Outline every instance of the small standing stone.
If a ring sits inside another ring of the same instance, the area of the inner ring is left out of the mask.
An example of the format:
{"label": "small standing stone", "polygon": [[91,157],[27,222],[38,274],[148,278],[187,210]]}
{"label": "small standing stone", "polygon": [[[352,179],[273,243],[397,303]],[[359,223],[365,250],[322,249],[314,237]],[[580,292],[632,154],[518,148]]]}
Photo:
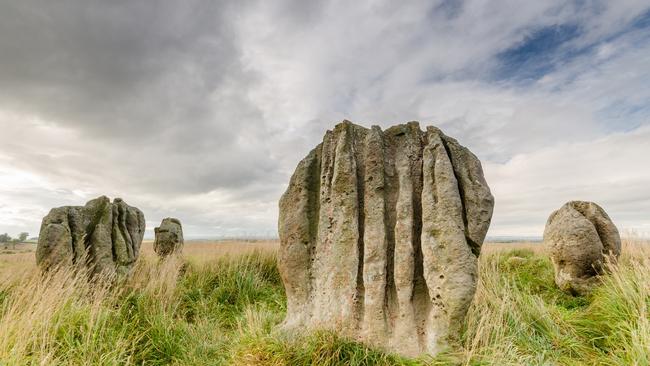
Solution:
{"label": "small standing stone", "polygon": [[544,234],[544,242],[550,250],[551,257],[555,271],[555,283],[563,290],[573,294],[584,295],[590,292],[594,285],[598,283],[598,276],[604,272],[606,261],[608,257],[614,260],[621,254],[621,242],[618,230],[609,217],[602,208],[593,202],[575,201],[570,201],[551,214],[547,222]]}
{"label": "small standing stone", "polygon": [[166,257],[172,254],[181,254],[184,243],[182,227],[180,220],[173,218],[166,218],[162,220],[160,227],[154,229],[155,233],[154,250],[160,257]]}
{"label": "small standing stone", "polygon": [[116,274],[121,275],[128,274],[137,260],[145,229],[145,219],[143,213],[138,209],[127,204],[122,199],[117,198],[111,203],[109,198],[102,196],[88,202],[85,206],[66,206],[54,208],[43,218],[36,253],[36,261],[42,271],[61,266],[83,266],[89,269],[91,275],[101,274],[110,275]]}

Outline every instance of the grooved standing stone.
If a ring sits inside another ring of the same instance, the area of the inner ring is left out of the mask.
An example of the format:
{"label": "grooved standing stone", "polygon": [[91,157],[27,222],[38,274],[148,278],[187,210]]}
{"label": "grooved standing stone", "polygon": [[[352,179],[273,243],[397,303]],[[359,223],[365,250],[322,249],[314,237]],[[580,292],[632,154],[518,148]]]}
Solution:
{"label": "grooved standing stone", "polygon": [[173,218],[166,218],[162,220],[160,227],[156,227],[154,230],[155,234],[154,251],[161,257],[166,257],[174,253],[181,254],[184,243],[182,227],[180,220]]}
{"label": "grooved standing stone", "polygon": [[417,121],[398,125],[383,131],[376,125],[369,129],[344,121],[325,134],[324,140],[299,163],[280,202],[279,231],[281,243],[279,265],[287,296],[287,316],[283,324],[286,329],[326,328],[402,354],[413,356],[423,353],[435,354],[458,336],[463,319],[475,293],[477,277],[477,259],[491,219],[494,201],[483,175],[480,161],[467,149],[433,126],[422,132]]}
{"label": "grooved standing stone", "polygon": [[88,268],[91,275],[101,274],[110,275],[123,275],[128,274],[138,256],[145,229],[145,221],[143,213],[138,209],[128,205],[118,197],[111,203],[109,198],[102,196],[88,202],[85,206],[66,206],[54,208],[43,218],[36,253],[36,261],[41,269],[47,270],[57,266],[84,266]]}
{"label": "grooved standing stone", "polygon": [[544,241],[550,250],[552,260],[555,270],[555,282],[562,290],[575,294],[586,295],[598,281],[598,275],[602,274],[607,255],[615,260],[621,253],[621,241],[617,228],[602,208],[593,202],[575,201],[570,201],[551,214],[547,222],[544,234]]}

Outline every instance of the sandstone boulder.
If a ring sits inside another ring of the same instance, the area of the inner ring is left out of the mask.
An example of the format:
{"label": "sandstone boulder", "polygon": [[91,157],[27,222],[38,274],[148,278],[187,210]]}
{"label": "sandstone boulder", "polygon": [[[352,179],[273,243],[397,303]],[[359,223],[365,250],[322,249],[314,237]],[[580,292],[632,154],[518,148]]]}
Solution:
{"label": "sandstone boulder", "polygon": [[484,177],[480,161],[467,149],[433,126],[422,132],[417,121],[398,125],[383,131],[376,125],[369,129],[344,121],[325,134],[323,141],[299,163],[280,202],[279,229],[280,239],[279,266],[287,297],[287,315],[282,327],[286,329],[304,329],[325,328],[401,354],[413,356],[423,353],[435,354],[444,348],[459,335],[461,325],[475,292],[477,277],[477,259],[491,219],[494,201]]}
{"label": "sandstone boulder", "polygon": [[160,257],[166,257],[172,254],[181,254],[184,243],[183,234],[180,220],[173,218],[166,218],[162,220],[160,227],[154,229],[155,233],[154,250]]}
{"label": "sandstone boulder", "polygon": [[607,259],[615,260],[620,254],[621,248],[621,241],[617,228],[602,208],[593,202],[572,201],[567,203],[551,214],[547,222],[544,233],[544,242],[549,248],[555,271],[555,282],[562,290],[575,294],[586,295],[598,281],[598,276],[603,273]]}
{"label": "sandstone boulder", "polygon": [[124,275],[128,273],[134,264],[138,256],[145,229],[145,221],[143,213],[138,209],[128,205],[118,197],[111,203],[109,198],[102,196],[88,202],[85,206],[65,206],[52,209],[42,221],[36,254],[37,263],[41,269],[47,270],[57,266],[82,266],[87,267],[91,275],[101,274],[110,275]]}

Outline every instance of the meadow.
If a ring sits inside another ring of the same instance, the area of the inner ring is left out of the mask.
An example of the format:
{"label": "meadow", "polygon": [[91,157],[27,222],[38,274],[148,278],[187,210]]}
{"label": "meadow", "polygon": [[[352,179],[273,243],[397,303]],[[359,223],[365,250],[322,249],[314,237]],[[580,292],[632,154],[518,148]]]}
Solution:
{"label": "meadow", "polygon": [[480,260],[480,279],[475,298],[467,316],[460,343],[434,358],[407,359],[374,349],[325,331],[308,334],[283,334],[274,327],[284,318],[286,301],[276,262],[277,242],[186,242],[183,259],[158,261],[149,243],[145,243],[133,276],[119,286],[90,284],[80,275],[68,270],[42,276],[35,266],[33,247],[0,253],[0,365],[487,365],[649,365],[650,358],[650,259],[646,241],[630,238],[624,240],[623,254],[601,286],[588,297],[573,297],[558,290],[554,285],[552,265],[542,244],[485,243]]}

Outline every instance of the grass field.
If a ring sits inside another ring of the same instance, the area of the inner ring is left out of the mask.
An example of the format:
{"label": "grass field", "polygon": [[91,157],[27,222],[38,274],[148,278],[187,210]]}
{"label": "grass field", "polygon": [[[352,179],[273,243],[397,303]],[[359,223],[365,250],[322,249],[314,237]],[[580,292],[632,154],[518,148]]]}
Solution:
{"label": "grass field", "polygon": [[627,239],[618,265],[590,297],[571,297],[557,290],[553,282],[553,268],[541,244],[486,244],[480,260],[480,282],[462,334],[462,344],[435,358],[403,359],[324,332],[298,337],[280,333],[273,327],[284,318],[285,299],[275,260],[277,242],[187,242],[183,260],[156,261],[149,243],[145,243],[133,277],[122,286],[94,286],[66,271],[43,277],[35,269],[33,246],[0,255],[0,365],[168,365],[375,365],[650,365],[650,258],[643,241]]}

